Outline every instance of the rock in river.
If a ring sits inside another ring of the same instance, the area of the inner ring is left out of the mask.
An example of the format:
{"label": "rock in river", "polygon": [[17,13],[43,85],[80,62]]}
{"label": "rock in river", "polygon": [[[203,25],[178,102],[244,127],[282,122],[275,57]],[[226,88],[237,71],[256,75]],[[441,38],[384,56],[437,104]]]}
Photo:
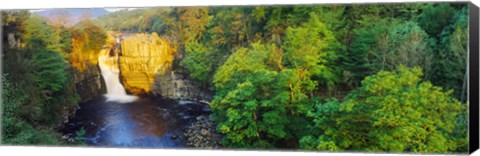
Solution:
{"label": "rock in river", "polygon": [[208,148],[206,149],[220,148],[221,146],[221,135],[215,131],[215,125],[212,120],[211,121],[208,117],[201,115],[203,116],[200,116],[196,117],[196,121],[189,126],[185,131],[184,135],[187,140],[187,146],[191,147],[200,148]]}

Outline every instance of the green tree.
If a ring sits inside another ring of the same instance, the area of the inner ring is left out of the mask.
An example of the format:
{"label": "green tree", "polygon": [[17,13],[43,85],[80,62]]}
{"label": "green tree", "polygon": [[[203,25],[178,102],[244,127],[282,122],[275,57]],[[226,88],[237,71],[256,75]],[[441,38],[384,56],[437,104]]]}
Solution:
{"label": "green tree", "polygon": [[60,37],[59,42],[58,40],[59,49],[63,57],[67,60],[69,59],[69,54],[71,53],[72,49],[72,34],[67,28],[62,25],[57,31],[59,32],[58,36]]}
{"label": "green tree", "polygon": [[33,59],[32,57],[31,63],[35,65],[33,75],[35,78],[34,82],[36,90],[40,94],[36,95],[43,99],[41,103],[35,104],[42,109],[41,113],[41,119],[49,124],[55,123],[60,119],[62,111],[64,107],[69,107],[75,105],[78,101],[78,97],[73,88],[73,77],[69,71],[68,65],[61,55],[54,51],[48,50],[34,50]]}
{"label": "green tree", "polygon": [[[2,81],[2,102],[4,113],[2,117],[6,121],[1,123],[4,128],[2,136],[3,142],[9,144],[59,144],[58,133],[52,128],[61,121],[61,114],[67,108],[77,104],[78,97],[73,88],[73,79],[68,70],[68,65],[55,44],[58,40],[52,27],[47,25],[44,20],[36,16],[16,22],[25,23],[25,30],[18,37],[24,40],[24,46],[9,48],[11,47],[4,47],[2,56],[4,61]],[[14,33],[8,31],[13,31],[20,30],[12,28],[5,33]]]}
{"label": "green tree", "polygon": [[207,45],[200,43],[193,42],[189,42],[186,46],[186,51],[187,55],[181,61],[180,65],[189,71],[191,77],[198,81],[204,85],[210,84],[208,83],[211,82],[211,76],[214,71],[214,62],[211,60],[215,60],[213,54],[214,50],[210,47]]}
{"label": "green tree", "polygon": [[446,26],[449,24],[451,18],[454,14],[454,9],[450,4],[446,3],[440,3],[438,4],[428,4],[426,8],[422,10],[422,12],[419,17],[418,22],[419,25],[427,32],[429,36],[436,37],[438,37]]}
{"label": "green tree", "polygon": [[301,26],[296,28],[287,28],[282,48],[284,49],[283,62],[284,66],[282,72],[284,72],[289,79],[288,81],[288,85],[290,89],[290,103],[292,104],[301,103],[303,100],[308,98],[307,94],[314,90],[318,86],[318,82],[312,79],[313,76],[319,76],[321,81],[325,84],[333,85],[335,78],[330,68],[326,66],[327,62],[332,61],[335,56],[335,52],[327,48],[336,41],[332,33],[325,24],[321,22],[315,14],[311,14],[311,18]]}
{"label": "green tree", "polygon": [[419,67],[411,69],[400,66],[396,71],[381,71],[374,75],[366,77],[362,82],[362,86],[351,92],[343,102],[333,99],[323,104],[318,103],[315,110],[310,112],[310,116],[314,119],[315,127],[322,134],[315,136],[307,136],[301,139],[302,147],[308,149],[331,150],[356,150],[379,151],[414,152],[426,153],[437,152],[447,152],[455,150],[459,144],[452,134],[454,129],[461,125],[456,122],[459,115],[466,110],[466,105],[461,103],[450,95],[453,91],[444,91],[439,87],[433,86],[429,81],[421,82],[422,71]]}
{"label": "green tree", "polygon": [[250,8],[232,7],[228,7],[224,8],[220,8],[212,9],[211,12],[215,18],[211,19],[207,26],[206,40],[213,44],[215,49],[219,49],[218,53],[223,56],[228,56],[242,47],[246,47],[250,44],[248,41],[249,37],[246,36],[246,31],[245,22],[247,19],[247,14]]}
{"label": "green tree", "polygon": [[22,114],[20,110],[26,108],[25,104],[28,100],[29,96],[20,90],[19,90],[17,86],[9,82],[7,74],[3,74],[2,77],[2,144],[17,144],[30,145],[34,144],[49,145],[57,145],[61,142],[57,138],[57,134],[52,129],[46,128],[35,128],[32,123],[28,122],[30,120],[24,118],[24,113]]}
{"label": "green tree", "polygon": [[358,85],[361,79],[368,75],[375,73],[381,70],[392,70],[399,65],[403,65],[410,67],[421,66],[429,78],[432,70],[432,62],[433,54],[431,50],[432,41],[426,33],[414,22],[405,22],[390,24],[389,25],[387,20],[379,21],[375,27],[366,27],[361,29],[357,29],[355,33],[355,38],[351,46],[350,52],[344,56],[345,60],[344,64],[345,68],[348,72],[348,82],[355,85]]}
{"label": "green tree", "polygon": [[[305,131],[304,127],[294,127],[296,121],[307,122],[302,120],[302,116],[311,107],[311,103],[307,102],[310,94],[319,83],[312,78],[317,75],[321,81],[325,84],[332,80],[330,69],[325,66],[327,59],[334,53],[327,48],[335,39],[325,24],[319,21],[313,13],[310,20],[298,27],[291,27],[286,30],[281,49],[274,44],[266,46],[257,43],[253,44],[251,49],[243,48],[232,54],[216,73],[213,80],[216,90],[216,94],[211,106],[214,119],[219,122],[218,129],[226,135],[223,143],[230,147],[280,147],[281,142],[295,139],[304,133],[295,134],[296,132]],[[291,121],[286,119],[296,119]]]}
{"label": "green tree", "polygon": [[216,73],[213,81],[215,84],[217,92],[211,105],[213,118],[218,122],[218,130],[225,135],[222,143],[228,147],[247,148],[273,148],[275,140],[279,140],[285,137],[284,122],[287,120],[285,114],[285,103],[288,102],[288,93],[284,84],[279,83],[279,73],[271,70],[263,63],[270,58],[268,54],[274,50],[274,45],[266,46],[257,43],[252,45],[252,49],[243,48],[234,53]]}
{"label": "green tree", "polygon": [[234,8],[212,8],[212,10],[208,11],[208,15],[203,11],[199,11],[191,10],[194,12],[192,13],[185,12],[185,17],[181,17],[185,20],[195,17],[193,13],[201,13],[194,21],[200,24],[184,25],[193,28],[185,29],[193,31],[185,31],[184,33],[194,34],[192,35],[183,34],[189,36],[189,41],[184,43],[184,48],[186,56],[181,61],[180,65],[189,71],[192,77],[204,84],[204,85],[211,84],[213,79],[208,75],[213,75],[222,64],[228,59],[230,55],[241,47],[246,46],[245,27],[245,23],[243,22],[247,20],[245,13],[249,10],[245,8],[232,7]]}
{"label": "green tree", "polygon": [[31,47],[44,47],[53,49],[57,50],[57,46],[56,42],[54,34],[53,36],[54,30],[52,27],[48,26],[47,24],[41,17],[37,16],[33,16],[27,20],[26,21],[26,34],[24,34],[25,38],[26,44],[27,45]]}
{"label": "green tree", "polygon": [[91,51],[98,52],[105,44],[107,36],[105,31],[94,23],[94,22],[88,19],[82,21],[75,25],[75,29],[79,30],[78,31],[74,31],[74,34],[72,34],[77,40],[79,39],[83,41],[84,49],[84,51]]}
{"label": "green tree", "polygon": [[468,36],[467,30],[468,26],[468,15],[467,6],[462,9],[456,11],[451,20],[450,24],[445,27],[442,32],[439,39],[439,43],[435,48],[435,54],[433,59],[433,64],[432,75],[429,79],[436,85],[442,86],[447,89],[453,89],[455,97],[465,102],[466,97],[466,93],[467,59],[467,40]]}

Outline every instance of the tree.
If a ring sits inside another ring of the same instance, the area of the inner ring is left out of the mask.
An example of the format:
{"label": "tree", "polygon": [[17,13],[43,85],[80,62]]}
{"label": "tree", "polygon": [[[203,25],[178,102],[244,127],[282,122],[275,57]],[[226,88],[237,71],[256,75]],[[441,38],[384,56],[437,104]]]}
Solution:
{"label": "tree", "polygon": [[8,78],[8,74],[2,74],[2,103],[3,107],[2,112],[2,144],[13,144],[30,145],[34,144],[49,145],[57,145],[60,143],[56,136],[55,132],[50,129],[44,129],[34,128],[31,123],[27,122],[28,120],[23,119],[20,113],[19,114],[19,109],[24,109],[23,103],[27,101],[28,97],[25,93],[18,89],[18,87],[10,82],[9,82]]}
{"label": "tree", "polygon": [[61,26],[58,31],[59,33],[60,39],[58,42],[58,43],[60,47],[60,51],[62,52],[62,57],[63,55],[66,60],[70,59],[69,58],[69,56],[72,51],[72,34],[66,27],[62,26]]}
{"label": "tree", "polygon": [[[408,22],[404,23],[401,23],[395,26],[388,32],[387,36],[386,41],[380,41],[379,46],[387,46],[385,47],[380,47],[387,50],[385,55],[381,56],[382,64],[378,69],[383,70],[394,70],[395,66],[402,65],[412,68],[412,67],[419,66],[426,72],[424,73],[430,74],[431,69],[431,65],[430,61],[432,58],[432,54],[430,45],[433,41],[429,37],[416,23],[412,22]],[[426,75],[427,78],[430,75]],[[388,43],[381,43],[386,42]]]}
{"label": "tree", "polygon": [[[214,49],[218,49],[218,54],[224,56],[228,56],[242,47],[248,46],[251,42],[247,42],[249,38],[246,35],[246,31],[245,22],[247,19],[247,13],[251,8],[230,7],[226,8],[220,8],[212,9],[211,12],[215,18],[210,21],[207,26],[207,30],[205,33],[205,40],[209,41],[214,45]],[[223,57],[221,63],[225,61]]]}
{"label": "tree", "polygon": [[84,50],[87,51],[92,51],[90,50],[97,52],[102,48],[105,43],[107,37],[106,33],[103,29],[99,27],[92,21],[87,19],[87,20],[80,21],[76,26],[80,31],[81,34],[86,36],[83,43],[84,45]]}
{"label": "tree", "polygon": [[214,72],[214,63],[210,60],[215,60],[213,54],[214,50],[208,45],[207,45],[200,43],[191,42],[186,44],[186,53],[187,53],[186,57],[182,59],[180,65],[189,71],[191,77],[200,82],[201,84],[206,85],[210,83],[212,73]]}
{"label": "tree", "polygon": [[[77,104],[78,97],[73,88],[74,83],[71,74],[68,70],[68,65],[58,50],[55,44],[58,41],[55,35],[52,27],[48,26],[44,20],[33,15],[32,17],[18,22],[26,24],[25,29],[19,37],[25,40],[24,46],[16,47],[6,47],[3,55],[4,63],[3,70],[5,75],[2,75],[2,96],[5,114],[1,117],[6,120],[2,124],[5,128],[2,139],[4,143],[13,144],[59,144],[58,133],[53,130],[54,125],[58,123],[61,119],[61,115],[64,109]],[[13,28],[9,30],[17,31],[18,29]]]}
{"label": "tree", "polygon": [[57,50],[57,48],[56,39],[54,35],[51,35],[54,33],[54,29],[51,27],[47,25],[47,24],[41,17],[37,16],[33,16],[27,20],[26,23],[26,34],[24,34],[26,43],[26,45],[33,47],[33,46],[50,48],[53,49]]}
{"label": "tree", "polygon": [[210,10],[209,8],[193,7],[191,8],[178,8],[175,10],[178,17],[179,23],[181,25],[178,31],[182,32],[182,36],[180,36],[180,38],[183,43],[187,43],[192,41],[193,40],[199,40],[205,30],[208,22],[209,22],[210,18],[208,15]]}
{"label": "tree", "polygon": [[283,60],[284,67],[279,68],[286,68],[281,71],[289,76],[288,84],[290,89],[290,103],[292,104],[301,103],[303,99],[309,98],[306,94],[317,88],[318,83],[311,78],[314,76],[319,76],[324,84],[332,85],[335,78],[330,68],[326,66],[327,62],[335,60],[331,59],[335,57],[335,53],[327,48],[335,42],[335,39],[332,33],[325,24],[322,23],[315,14],[311,14],[311,18],[301,26],[296,28],[287,28],[282,48],[284,49]]}
{"label": "tree", "polygon": [[445,3],[442,3],[438,4],[428,4],[427,6],[422,12],[419,17],[418,22],[419,26],[420,26],[426,31],[428,35],[434,37],[438,37],[446,26],[448,25],[451,18],[454,14],[454,8],[450,6],[450,4]]}
{"label": "tree", "polygon": [[[26,21],[31,15],[28,11],[24,10],[12,10],[8,11],[1,11],[2,23],[2,27],[3,31],[2,36],[4,43],[7,43],[8,39],[8,33],[6,32],[12,33],[17,40],[23,40],[23,36],[21,36],[25,33],[26,29]],[[2,44],[5,45],[9,45],[7,44]]]}
{"label": "tree", "polygon": [[465,88],[466,90],[467,62],[467,27],[468,20],[467,11],[467,7],[465,7],[455,12],[455,13],[451,19],[449,25],[445,26],[442,32],[439,36],[439,42],[435,49],[435,54],[433,58],[433,64],[432,75],[429,79],[436,85],[438,85],[448,89],[453,89],[455,97],[456,97],[462,101],[465,101],[466,93]]}
{"label": "tree", "polygon": [[324,104],[317,103],[315,111],[311,111],[310,116],[314,119],[315,127],[321,134],[316,136],[307,136],[301,139],[303,147],[309,149],[330,150],[334,151],[341,150],[393,151],[400,152],[417,152],[422,153],[454,151],[459,145],[453,134],[453,130],[461,125],[456,122],[459,115],[466,110],[466,105],[461,103],[450,95],[453,91],[444,91],[439,87],[433,86],[429,81],[421,82],[422,71],[419,67],[411,69],[400,66],[396,71],[381,71],[374,75],[366,77],[362,82],[362,86],[349,93],[343,103],[333,98]]}
{"label": "tree", "polygon": [[257,43],[254,43],[251,49],[242,48],[229,57],[223,66],[221,66],[215,75],[213,80],[217,92],[211,105],[212,111],[212,116],[218,123],[217,129],[225,135],[222,143],[228,147],[245,148],[271,148],[275,146],[275,141],[280,140],[285,137],[284,123],[287,119],[285,115],[286,111],[285,104],[288,100],[288,93],[285,85],[281,83],[279,75],[277,71],[270,70],[264,62],[269,59],[269,55],[274,49],[274,45],[265,46]]}
{"label": "tree", "polygon": [[348,73],[348,83],[357,86],[362,79],[366,76],[377,72],[381,70],[392,70],[399,65],[403,65],[410,67],[420,66],[428,74],[427,77],[429,77],[432,70],[432,62],[433,54],[431,50],[432,41],[426,33],[414,22],[407,22],[395,23],[393,24],[387,20],[377,21],[376,27],[367,27],[356,30],[354,39],[350,48],[350,52],[343,56],[344,60],[344,66]]}
{"label": "tree", "polygon": [[308,94],[312,92],[318,84],[312,78],[318,75],[323,83],[332,82],[329,69],[324,65],[333,53],[326,48],[333,43],[335,39],[332,34],[324,24],[318,20],[318,17],[312,14],[309,21],[298,27],[290,27],[286,30],[281,49],[274,44],[266,46],[258,43],[253,44],[251,49],[243,48],[232,54],[228,59],[217,71],[213,80],[216,90],[216,95],[211,105],[214,119],[219,122],[218,128],[220,132],[225,133],[224,144],[230,147],[280,147],[281,142],[293,140],[304,133],[295,134],[306,129],[291,126],[298,125],[287,119],[294,119],[303,123],[302,116],[312,106],[308,101]]}
{"label": "tree", "polygon": [[[78,96],[73,89],[73,79],[68,70],[68,65],[61,55],[54,51],[38,47],[34,48],[36,49],[27,49],[18,51],[15,51],[21,55],[8,55],[7,58],[16,60],[19,62],[8,61],[5,65],[11,68],[4,71],[9,74],[9,79],[24,90],[25,94],[29,97],[23,105],[22,113],[26,119],[33,121],[42,122],[48,124],[56,123],[60,118],[62,107],[68,107],[77,103]],[[31,55],[31,58],[26,58],[22,57],[22,53],[27,56]]]}
{"label": "tree", "polygon": [[98,58],[98,54],[105,44],[107,39],[107,35],[105,31],[90,20],[89,19],[78,22],[74,27],[70,29],[72,40],[71,47],[72,47],[69,59],[71,66],[80,71],[84,71],[89,65],[93,64],[97,64]]}

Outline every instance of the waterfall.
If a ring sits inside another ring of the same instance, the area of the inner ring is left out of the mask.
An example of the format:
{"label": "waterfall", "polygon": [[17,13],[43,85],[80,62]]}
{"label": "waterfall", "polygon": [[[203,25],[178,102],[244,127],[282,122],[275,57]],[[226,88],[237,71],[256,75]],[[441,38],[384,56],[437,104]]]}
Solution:
{"label": "waterfall", "polygon": [[113,101],[123,103],[127,103],[135,101],[137,98],[136,96],[128,95],[126,93],[125,89],[121,83],[119,78],[120,70],[118,64],[118,53],[114,56],[109,56],[109,50],[101,50],[104,52],[101,52],[99,57],[98,58],[99,65],[101,72],[102,77],[104,78],[105,84],[107,88],[107,93],[105,96],[107,97],[107,101]]}

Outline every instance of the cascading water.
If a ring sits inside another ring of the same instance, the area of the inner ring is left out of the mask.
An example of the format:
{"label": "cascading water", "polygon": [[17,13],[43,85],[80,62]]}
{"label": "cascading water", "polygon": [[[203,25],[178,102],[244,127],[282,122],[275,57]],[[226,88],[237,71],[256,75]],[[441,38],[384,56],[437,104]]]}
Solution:
{"label": "cascading water", "polygon": [[[89,101],[80,104],[73,117],[69,121],[62,130],[65,139],[73,143],[77,138],[88,145],[114,147],[186,147],[188,138],[185,138],[185,129],[194,122],[198,116],[208,116],[209,112],[209,107],[205,104],[192,101],[178,101],[164,98],[153,95],[148,95],[135,96],[127,95],[125,88],[120,82],[119,53],[115,53],[118,47],[111,49],[103,49],[98,58],[99,67],[107,89],[107,94],[103,97],[99,97]],[[121,41],[117,38],[117,46]],[[86,131],[81,135],[80,131]]]}
{"label": "cascading water", "polygon": [[136,96],[128,95],[126,93],[125,89],[121,83],[120,84],[119,73],[120,71],[118,65],[118,54],[115,54],[115,56],[109,56],[108,51],[109,50],[104,50],[100,55],[98,58],[100,68],[102,76],[103,76],[107,89],[107,93],[105,96],[107,97],[107,101],[114,101],[122,103],[126,103],[135,101],[137,98]]}

